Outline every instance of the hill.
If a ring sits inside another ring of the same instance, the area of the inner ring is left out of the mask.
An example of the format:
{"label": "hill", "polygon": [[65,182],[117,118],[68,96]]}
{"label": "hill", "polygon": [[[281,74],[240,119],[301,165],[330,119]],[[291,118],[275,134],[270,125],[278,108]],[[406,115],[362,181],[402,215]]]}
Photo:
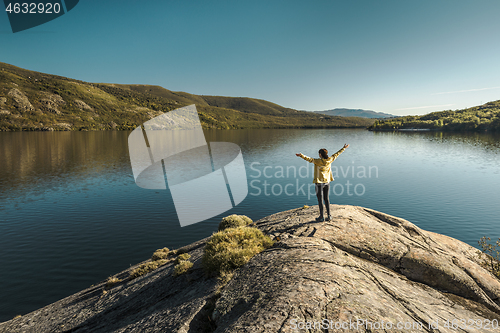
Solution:
{"label": "hill", "polygon": [[374,118],[391,118],[396,116],[390,114],[368,110],[358,109],[337,108],[332,110],[318,111],[314,111],[317,113],[333,116],[353,117]]}
{"label": "hill", "polygon": [[[33,312],[0,324],[0,333],[31,332],[182,332],[186,333],[211,332],[217,333],[264,332],[334,332],[341,331],[372,332],[488,332],[484,327],[497,328],[500,317],[500,281],[485,268],[485,257],[474,248],[453,238],[423,230],[408,221],[363,207],[332,205],[332,222],[316,222],[317,206],[295,209],[275,214],[255,222],[254,226],[274,239],[274,245],[254,256],[240,268],[235,269],[224,282],[205,274],[202,265],[207,238],[174,251],[158,250],[148,262],[134,266],[87,289]],[[211,259],[225,258],[222,246]],[[467,329],[457,329],[464,322],[471,326]],[[244,231],[232,229],[233,238]],[[151,267],[151,272],[141,272],[141,267]]]}
{"label": "hill", "polygon": [[393,130],[416,129],[424,129],[448,131],[500,131],[500,100],[498,100],[478,106],[460,110],[452,111],[450,110],[430,113],[422,116],[406,116],[393,119],[383,120],[376,120],[374,124],[368,129],[373,130]]}
{"label": "hill", "polygon": [[373,124],[373,119],[334,117],[305,112],[283,107],[267,101],[243,97],[229,97],[196,95],[183,92],[174,92],[158,86],[144,85],[127,85],[86,82],[68,78],[31,71],[0,62],[0,131],[61,130],[101,130],[114,129],[131,130],[144,122],[161,114],[191,104],[196,104],[203,128],[229,129],[246,128],[335,128],[366,127]]}

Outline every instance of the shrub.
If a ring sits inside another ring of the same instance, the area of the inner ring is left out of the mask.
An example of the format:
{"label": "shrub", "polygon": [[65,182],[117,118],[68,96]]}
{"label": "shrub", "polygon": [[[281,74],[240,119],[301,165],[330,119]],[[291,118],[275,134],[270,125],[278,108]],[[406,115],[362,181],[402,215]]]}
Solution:
{"label": "shrub", "polygon": [[115,277],[109,277],[106,282],[106,288],[111,288],[116,284],[121,282],[122,280]]}
{"label": "shrub", "polygon": [[191,256],[187,253],[182,253],[184,254],[179,254],[179,255],[176,259],[176,263],[180,263],[180,262],[189,260]]}
{"label": "shrub", "polygon": [[481,251],[479,251],[479,255],[483,258],[483,262],[481,264],[482,267],[488,270],[494,274],[498,278],[500,278],[500,239],[493,244],[490,244],[491,238],[489,237],[482,237],[478,242],[481,248]]}
{"label": "shrub", "polygon": [[142,264],[137,268],[133,270],[130,274],[130,278],[133,279],[148,273],[154,270],[168,262],[169,261],[165,259],[161,259]]}
{"label": "shrub", "polygon": [[151,260],[155,261],[158,260],[162,259],[166,259],[170,253],[169,249],[166,247],[162,248],[164,249],[159,249],[154,252],[151,258]]}
{"label": "shrub", "polygon": [[218,278],[219,284],[217,292],[220,292],[223,286],[224,286],[231,280],[234,275],[234,271],[228,272],[223,272],[225,271],[221,272],[219,277]]}
{"label": "shrub", "polygon": [[267,248],[272,246],[273,242],[269,237],[264,235],[259,229],[248,227],[241,227],[237,228],[229,228],[214,234],[207,242],[205,246],[202,261],[204,267],[208,273],[215,273],[219,275],[223,275],[233,270],[242,266],[250,260],[253,256]]}
{"label": "shrub", "polygon": [[193,265],[193,263],[189,261],[180,261],[174,268],[174,276],[177,276],[186,273]]}
{"label": "shrub", "polygon": [[253,223],[253,221],[248,217],[244,215],[238,215],[234,214],[223,218],[219,224],[218,231],[221,231],[228,228],[234,228],[247,225]]}

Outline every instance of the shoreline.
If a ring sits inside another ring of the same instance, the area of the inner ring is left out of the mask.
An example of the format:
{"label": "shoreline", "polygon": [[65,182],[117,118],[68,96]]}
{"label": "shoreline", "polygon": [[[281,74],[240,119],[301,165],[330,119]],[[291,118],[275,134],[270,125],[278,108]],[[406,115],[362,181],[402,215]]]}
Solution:
{"label": "shoreline", "polygon": [[[114,131],[131,131],[136,128],[110,129],[105,128],[101,129],[86,129],[88,128],[70,129],[64,128],[58,129],[50,127],[51,128],[36,128],[16,130],[4,130],[0,129],[0,132],[91,132]],[[327,126],[313,126],[309,127],[258,127],[236,128],[201,128],[204,130],[248,130],[271,129],[363,129],[368,130],[368,128],[363,126],[357,127],[349,127]]]}

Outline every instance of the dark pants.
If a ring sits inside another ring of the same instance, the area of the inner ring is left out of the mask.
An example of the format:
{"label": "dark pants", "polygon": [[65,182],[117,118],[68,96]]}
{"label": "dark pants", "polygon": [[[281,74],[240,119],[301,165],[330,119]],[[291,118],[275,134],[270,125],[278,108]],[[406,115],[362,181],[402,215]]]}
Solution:
{"label": "dark pants", "polygon": [[316,196],[317,196],[320,213],[320,216],[323,216],[323,199],[326,206],[327,215],[330,216],[329,192],[330,184],[328,183],[316,183]]}

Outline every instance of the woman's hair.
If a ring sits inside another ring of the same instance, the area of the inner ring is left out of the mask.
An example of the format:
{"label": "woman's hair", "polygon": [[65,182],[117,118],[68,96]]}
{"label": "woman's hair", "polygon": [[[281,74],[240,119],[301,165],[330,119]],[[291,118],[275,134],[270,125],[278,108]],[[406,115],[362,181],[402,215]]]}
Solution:
{"label": "woman's hair", "polygon": [[327,149],[323,148],[324,149],[320,149],[319,152],[320,156],[324,159],[328,159],[328,153]]}

